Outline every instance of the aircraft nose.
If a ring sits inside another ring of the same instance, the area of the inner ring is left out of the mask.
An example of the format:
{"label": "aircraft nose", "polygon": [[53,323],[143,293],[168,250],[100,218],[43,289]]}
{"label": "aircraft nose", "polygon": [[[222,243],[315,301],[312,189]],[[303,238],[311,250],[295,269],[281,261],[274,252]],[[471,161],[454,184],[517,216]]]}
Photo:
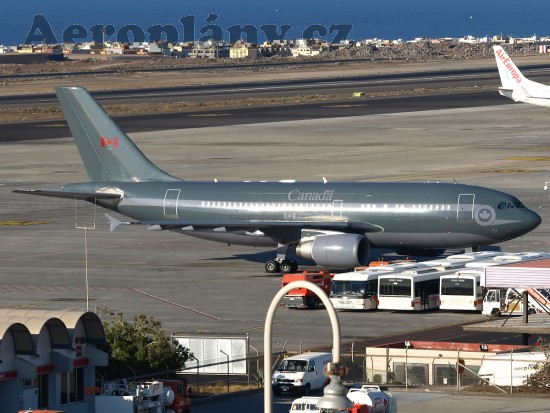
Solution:
{"label": "aircraft nose", "polygon": [[529,210],[529,214],[526,220],[525,221],[527,229],[527,232],[531,231],[538,227],[541,224],[542,220],[540,216],[535,212],[531,210]]}
{"label": "aircraft nose", "polygon": [[507,239],[512,239],[526,234],[530,232],[536,228],[540,225],[542,221],[540,216],[535,212],[528,209],[522,210],[518,220],[510,227],[509,226],[507,234],[509,238]]}

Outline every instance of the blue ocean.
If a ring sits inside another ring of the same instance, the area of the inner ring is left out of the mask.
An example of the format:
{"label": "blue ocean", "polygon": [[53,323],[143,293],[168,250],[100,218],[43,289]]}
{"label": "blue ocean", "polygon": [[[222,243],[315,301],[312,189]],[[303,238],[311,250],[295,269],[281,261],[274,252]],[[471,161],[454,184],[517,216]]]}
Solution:
{"label": "blue ocean", "polygon": [[[369,38],[400,39],[409,40],[419,37],[461,37],[467,35],[481,36],[501,34],[519,37],[550,35],[549,11],[550,7],[548,0],[467,0],[456,1],[428,0],[274,0],[255,1],[249,0],[163,0],[155,1],[133,0],[98,0],[86,2],[70,0],[54,0],[50,1],[26,0],[21,2],[5,2],[0,11],[0,44],[11,45],[24,43],[30,33],[36,15],[42,15],[49,25],[56,40],[61,41],[68,27],[73,26],[71,30],[79,35],[79,41],[92,40],[91,27],[111,25],[112,36],[107,32],[107,40],[115,40],[118,30],[127,25],[137,25],[148,36],[148,28],[155,25],[172,25],[177,31],[179,41],[188,40],[192,32],[195,41],[209,34],[208,24],[220,28],[224,40],[230,40],[230,27],[237,25],[255,27],[259,42],[267,38],[261,27],[275,28],[287,39],[303,37],[304,33],[313,33],[317,37],[332,41],[337,35],[359,40]],[[38,38],[43,34],[36,30],[32,33]],[[182,17],[186,24],[186,29],[181,21]]]}

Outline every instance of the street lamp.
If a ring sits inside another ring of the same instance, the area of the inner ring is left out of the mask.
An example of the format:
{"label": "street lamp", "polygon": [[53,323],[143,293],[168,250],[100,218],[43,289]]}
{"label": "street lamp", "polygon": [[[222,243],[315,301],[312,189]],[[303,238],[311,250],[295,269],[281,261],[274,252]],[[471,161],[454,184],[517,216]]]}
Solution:
{"label": "street lamp", "polygon": [[411,345],[410,341],[406,341],[404,342],[405,348],[405,379],[406,383],[405,384],[405,388],[408,389],[408,350]]}
{"label": "street lamp", "polygon": [[[272,350],[272,324],[275,313],[282,298],[291,290],[297,288],[303,288],[311,291],[316,294],[323,303],[329,314],[333,335],[333,359],[332,363],[328,363],[324,372],[330,379],[330,384],[324,388],[324,395],[319,401],[317,405],[319,410],[334,411],[338,411],[353,407],[353,405],[346,395],[347,393],[346,388],[340,383],[340,377],[344,369],[340,364],[340,328],[335,309],[324,291],[318,286],[308,281],[299,280],[288,284],[278,291],[271,303],[267,313],[264,332],[264,413],[272,413],[272,397],[271,374]],[[266,380],[269,376],[269,382]]]}
{"label": "street lamp", "polygon": [[230,359],[229,354],[228,354],[222,350],[218,350],[226,356],[227,360],[227,392],[229,395],[230,391],[230,382],[229,365],[229,361]]}
{"label": "street lamp", "polygon": [[200,396],[199,395],[199,373],[200,363],[198,359],[193,355],[195,354],[190,353],[189,356],[190,357],[195,360],[197,364],[196,377],[196,397]]}

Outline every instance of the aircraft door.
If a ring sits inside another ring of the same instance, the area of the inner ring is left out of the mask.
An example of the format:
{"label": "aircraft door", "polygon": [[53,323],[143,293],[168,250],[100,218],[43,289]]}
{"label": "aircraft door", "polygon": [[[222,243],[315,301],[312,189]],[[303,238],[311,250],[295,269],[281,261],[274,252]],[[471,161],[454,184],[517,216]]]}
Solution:
{"label": "aircraft door", "polygon": [[180,189],[167,189],[164,200],[164,216],[169,217],[178,218],[178,207],[177,205],[180,193]]}
{"label": "aircraft door", "polygon": [[460,194],[458,197],[457,220],[462,221],[473,220],[475,194]]}
{"label": "aircraft door", "polygon": [[333,201],[332,212],[332,216],[334,217],[341,218],[342,216],[343,201],[341,200],[335,200]]}

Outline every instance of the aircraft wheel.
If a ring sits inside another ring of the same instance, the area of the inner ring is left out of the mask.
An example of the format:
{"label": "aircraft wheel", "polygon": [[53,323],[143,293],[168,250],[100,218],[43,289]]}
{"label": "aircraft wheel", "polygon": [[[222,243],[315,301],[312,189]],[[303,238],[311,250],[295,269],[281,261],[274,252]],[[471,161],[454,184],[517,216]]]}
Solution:
{"label": "aircraft wheel", "polygon": [[278,262],[274,260],[270,260],[265,263],[265,269],[266,273],[277,273],[281,271],[280,266]]}
{"label": "aircraft wheel", "polygon": [[298,271],[298,267],[299,267],[297,262],[293,260],[289,260],[289,261],[291,265],[291,273],[292,271],[294,273]]}
{"label": "aircraft wheel", "polygon": [[287,273],[291,273],[296,270],[294,270],[294,266],[291,261],[287,260],[283,260],[280,265],[280,271],[286,274]]}

